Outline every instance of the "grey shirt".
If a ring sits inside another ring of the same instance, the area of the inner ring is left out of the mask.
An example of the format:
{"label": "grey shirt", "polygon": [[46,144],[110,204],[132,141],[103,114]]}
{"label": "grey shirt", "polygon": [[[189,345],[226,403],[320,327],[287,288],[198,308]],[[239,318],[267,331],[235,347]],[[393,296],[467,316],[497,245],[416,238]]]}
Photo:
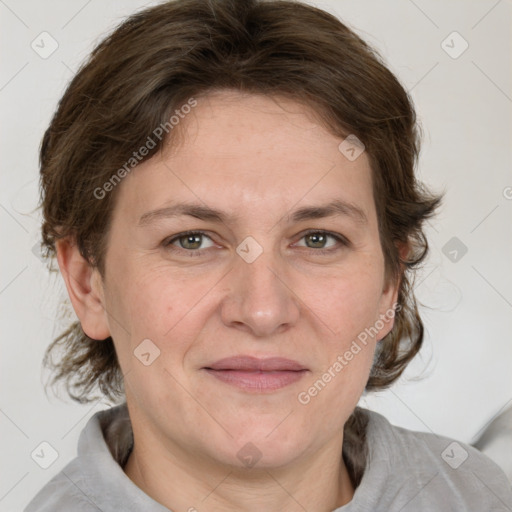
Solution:
{"label": "grey shirt", "polygon": [[[486,456],[474,448],[445,437],[412,431],[391,425],[382,415],[368,410],[369,420],[367,434],[369,460],[362,479],[350,503],[333,512],[379,512],[468,511],[483,512],[512,511],[512,489],[502,470]],[[132,441],[132,433],[126,404],[96,414],[89,421],[80,436],[77,456],[38,493],[27,507],[24,512],[170,512],[167,508],[156,502],[133,483],[124,473],[122,467],[128,456]]]}

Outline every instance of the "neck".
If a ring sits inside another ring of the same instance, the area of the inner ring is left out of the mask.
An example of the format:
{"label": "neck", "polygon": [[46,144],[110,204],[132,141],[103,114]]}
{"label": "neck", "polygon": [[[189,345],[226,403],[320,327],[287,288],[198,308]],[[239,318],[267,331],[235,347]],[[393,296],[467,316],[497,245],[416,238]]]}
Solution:
{"label": "neck", "polygon": [[223,465],[215,461],[185,452],[176,446],[166,452],[147,443],[147,436],[139,436],[134,432],[134,448],[124,468],[125,473],[135,484],[156,501],[173,511],[204,512],[227,512],[236,511],[259,512],[263,510],[270,512],[302,512],[307,509],[322,512],[331,512],[349,502],[353,497],[354,489],[341,454],[342,441],[339,437],[328,443],[312,457],[304,458],[284,467],[263,469],[249,469]]}

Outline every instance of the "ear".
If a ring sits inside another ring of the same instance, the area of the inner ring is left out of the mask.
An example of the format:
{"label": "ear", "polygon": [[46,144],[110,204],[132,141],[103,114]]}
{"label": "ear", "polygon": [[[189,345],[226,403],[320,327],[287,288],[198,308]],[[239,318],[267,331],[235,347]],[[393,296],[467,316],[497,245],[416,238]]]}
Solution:
{"label": "ear", "polygon": [[[400,263],[400,274],[394,279],[390,278],[383,288],[379,310],[379,320],[384,323],[384,327],[380,331],[376,340],[380,341],[393,329],[396,310],[400,308],[397,304],[399,291],[402,279],[403,273],[405,270],[404,264]],[[406,261],[409,251],[409,246],[406,244],[399,244],[398,249],[401,262],[402,261]]]}
{"label": "ear", "polygon": [[110,336],[107,315],[104,304],[104,294],[102,278],[97,268],[93,267],[81,254],[74,240],[67,238],[56,241],[57,258],[58,264],[66,286],[73,308],[79,319],[84,333],[91,338],[97,340],[104,340]]}

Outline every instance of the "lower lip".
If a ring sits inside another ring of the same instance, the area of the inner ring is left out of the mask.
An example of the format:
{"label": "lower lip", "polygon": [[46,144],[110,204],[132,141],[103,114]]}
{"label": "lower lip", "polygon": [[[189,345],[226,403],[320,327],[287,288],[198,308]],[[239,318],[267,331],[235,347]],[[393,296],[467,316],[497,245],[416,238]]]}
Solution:
{"label": "lower lip", "polygon": [[295,371],[251,371],[229,370],[219,370],[205,369],[209,374],[222,381],[244,390],[258,392],[273,391],[282,388],[298,381],[304,376],[307,370]]}

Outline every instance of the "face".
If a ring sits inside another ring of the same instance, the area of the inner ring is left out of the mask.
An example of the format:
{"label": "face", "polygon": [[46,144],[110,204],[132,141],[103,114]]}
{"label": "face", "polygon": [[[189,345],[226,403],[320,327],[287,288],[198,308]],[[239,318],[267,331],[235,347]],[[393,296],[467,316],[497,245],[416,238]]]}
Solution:
{"label": "face", "polygon": [[343,425],[353,410],[368,379],[376,343],[391,330],[390,312],[396,299],[395,286],[386,284],[368,158],[364,152],[352,162],[338,148],[342,140],[328,133],[305,107],[288,100],[225,91],[197,99],[197,105],[180,123],[180,143],[136,167],[121,183],[109,236],[102,292],[106,312],[104,322],[113,338],[125,380],[126,394],[134,426],[171,450],[182,450],[201,458],[242,467],[245,451],[258,453],[260,467],[276,467],[310,455],[341,439]]}

